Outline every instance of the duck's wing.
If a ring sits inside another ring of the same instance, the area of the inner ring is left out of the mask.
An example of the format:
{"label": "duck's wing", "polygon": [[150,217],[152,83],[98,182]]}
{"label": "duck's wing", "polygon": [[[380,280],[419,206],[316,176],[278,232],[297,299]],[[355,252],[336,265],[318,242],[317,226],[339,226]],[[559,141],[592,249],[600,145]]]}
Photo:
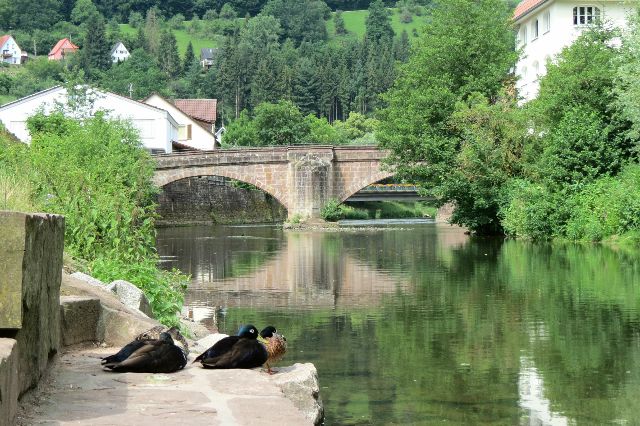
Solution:
{"label": "duck's wing", "polygon": [[240,340],[240,336],[229,336],[222,339],[217,342],[212,346],[197,357],[195,358],[193,362],[202,361],[203,359],[207,359],[219,357],[230,351],[236,343]]}
{"label": "duck's wing", "polygon": [[118,353],[105,357],[101,359],[101,364],[112,364],[121,362],[125,360],[133,353],[140,348],[145,345],[145,341],[134,340],[123,347]]}
{"label": "duck's wing", "polygon": [[177,346],[172,343],[160,341],[147,341],[144,345],[133,353],[125,360],[114,365],[106,365],[104,366],[116,372],[137,372],[160,373],[168,373],[176,371],[183,368],[186,364],[186,357],[183,351]]}
{"label": "duck's wing", "polygon": [[204,358],[201,362],[205,368],[229,369],[236,368],[254,368],[262,365],[268,360],[268,354],[265,346],[256,340],[252,339],[240,339],[228,352],[220,356],[208,358]]}

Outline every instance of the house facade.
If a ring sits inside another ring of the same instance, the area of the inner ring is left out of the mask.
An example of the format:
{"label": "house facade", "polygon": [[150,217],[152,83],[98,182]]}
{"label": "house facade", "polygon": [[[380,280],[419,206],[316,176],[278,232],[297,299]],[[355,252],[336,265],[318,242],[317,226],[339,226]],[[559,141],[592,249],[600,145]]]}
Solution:
{"label": "house facade", "polygon": [[[216,148],[216,138],[214,132],[215,127],[216,99],[197,99],[191,100],[179,99],[172,102],[156,94],[153,94],[143,101],[145,103],[161,109],[166,110],[173,116],[178,124],[178,135],[177,142],[188,149],[205,150],[212,150]],[[185,103],[199,106],[199,108],[194,107],[182,109],[180,105],[184,106]],[[213,123],[200,120],[203,118],[211,119],[213,116]],[[202,112],[193,117],[194,110]],[[203,111],[210,111],[208,114]]]}
{"label": "house facade", "polygon": [[200,62],[203,68],[209,69],[214,64],[215,58],[218,52],[218,48],[201,48],[200,53]]}
{"label": "house facade", "polygon": [[[107,118],[129,120],[135,128],[139,129],[142,145],[152,153],[170,153],[173,149],[173,144],[178,138],[178,124],[168,111],[109,92],[89,88],[90,95],[94,100],[87,114],[93,114],[97,111],[105,111]],[[27,119],[38,111],[42,111],[46,114],[55,109],[57,105],[66,103],[68,97],[66,88],[57,86],[0,106],[0,120],[8,130],[23,142],[29,143],[31,138],[26,125]]]}
{"label": "house facade", "polygon": [[3,35],[0,39],[0,51],[2,54],[1,61],[5,63],[12,64],[22,64],[22,51],[14,39],[11,35]]}
{"label": "house facade", "polygon": [[128,50],[123,43],[119,41],[119,42],[115,43],[111,50],[111,57],[113,63],[123,62],[129,58],[130,54]]}
{"label": "house facade", "polygon": [[597,1],[565,0],[524,0],[516,7],[513,18],[517,33],[517,46],[523,50],[516,67],[516,74],[518,78],[517,86],[518,94],[524,102],[534,99],[538,94],[540,78],[546,74],[547,62],[553,59],[562,49],[575,41],[586,27],[598,20],[607,24],[623,28],[627,25],[627,16],[631,11],[628,0],[601,0]]}
{"label": "house facade", "polygon": [[59,40],[49,53],[48,56],[49,60],[60,60],[64,59],[68,55],[74,53],[80,48],[71,42],[67,37],[63,39]]}

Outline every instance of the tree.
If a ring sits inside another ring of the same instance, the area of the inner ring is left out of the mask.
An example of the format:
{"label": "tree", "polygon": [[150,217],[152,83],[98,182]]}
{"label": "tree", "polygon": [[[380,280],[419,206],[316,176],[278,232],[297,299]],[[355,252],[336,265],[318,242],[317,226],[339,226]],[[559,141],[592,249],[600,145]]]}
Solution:
{"label": "tree", "polygon": [[185,72],[190,69],[193,64],[196,60],[191,41],[189,41],[189,42],[186,49],[184,60],[182,68]]}
{"label": "tree", "polygon": [[[461,135],[451,129],[451,119],[458,103],[466,101],[476,92],[491,102],[496,100],[516,59],[510,21],[510,12],[502,0],[440,0],[434,7],[429,25],[425,27],[421,37],[414,42],[413,53],[407,63],[400,66],[395,84],[383,98],[389,105],[380,112],[381,124],[377,135],[382,147],[391,150],[389,161],[395,166],[401,178],[420,183],[436,197],[440,203],[458,202],[459,192],[455,191],[456,175],[451,172],[457,168],[461,149]],[[476,221],[472,217],[474,210],[462,211],[471,204],[466,202],[456,206],[455,223],[467,226],[480,233],[496,231],[496,217]]]}
{"label": "tree", "polygon": [[281,101],[275,104],[265,103],[256,106],[253,124],[256,129],[257,139],[255,144],[259,146],[282,145],[292,145],[304,143],[307,141],[309,133],[308,125],[305,121],[303,116],[295,105],[288,101]]}
{"label": "tree", "polygon": [[165,72],[170,77],[177,77],[182,71],[180,59],[177,46],[177,42],[174,33],[170,30],[165,30],[162,34],[160,41],[160,45],[162,48],[159,52],[157,59],[160,65],[161,70]]}
{"label": "tree", "polygon": [[636,141],[640,141],[640,79],[637,77],[640,76],[640,15],[630,16],[630,30],[624,34],[621,53],[619,57],[619,65],[616,75],[614,88],[617,99],[616,103],[616,107],[621,113],[622,117],[630,123],[630,128],[628,134],[631,139]]}
{"label": "tree", "polygon": [[254,146],[258,144],[258,138],[256,129],[246,110],[243,110],[237,119],[231,121],[226,128],[226,131],[223,136],[223,144],[229,146]]}
{"label": "tree", "polygon": [[312,42],[323,41],[327,39],[325,20],[329,15],[330,11],[322,0],[270,0],[264,7],[260,13],[264,15],[270,15],[278,19],[283,29],[282,38],[290,38],[298,44],[304,41]]}
{"label": "tree", "polygon": [[334,19],[335,31],[336,35],[343,35],[347,34],[347,29],[346,31],[344,20],[342,15],[342,11],[338,10],[335,12]]}
{"label": "tree", "polygon": [[99,12],[92,0],[77,0],[73,9],[71,13],[71,21],[76,24],[79,25],[86,23],[88,23],[93,16],[99,14]]}
{"label": "tree", "polygon": [[115,64],[112,68],[105,72],[100,85],[106,89],[128,97],[132,88],[132,99],[139,99],[144,98],[153,93],[158,93],[166,95],[167,81],[167,76],[159,69],[154,58],[142,49],[134,49],[127,61],[119,64]]}
{"label": "tree", "polygon": [[386,43],[390,43],[394,36],[394,32],[392,28],[389,13],[381,0],[375,0],[370,4],[367,17],[365,21],[365,26],[366,30],[365,34],[365,38],[371,42],[376,43],[383,41]]}
{"label": "tree", "polygon": [[86,24],[88,29],[86,33],[82,48],[79,53],[80,64],[87,76],[91,77],[95,76],[97,70],[107,70],[111,64],[110,49],[109,43],[106,37],[104,18],[99,14],[95,14],[90,17]]}

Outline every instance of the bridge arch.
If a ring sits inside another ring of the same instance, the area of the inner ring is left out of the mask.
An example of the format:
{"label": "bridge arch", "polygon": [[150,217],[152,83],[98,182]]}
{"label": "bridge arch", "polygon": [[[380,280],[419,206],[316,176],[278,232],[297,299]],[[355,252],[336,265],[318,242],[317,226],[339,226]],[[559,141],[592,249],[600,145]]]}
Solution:
{"label": "bridge arch", "polygon": [[371,175],[364,177],[353,182],[349,185],[340,193],[338,198],[341,203],[346,201],[349,198],[361,190],[370,185],[395,175],[395,173],[388,171],[381,170]]}
{"label": "bridge arch", "polygon": [[288,210],[289,208],[286,195],[262,181],[254,175],[246,173],[240,173],[236,171],[222,168],[217,168],[206,172],[202,170],[189,169],[185,169],[172,173],[167,173],[155,178],[155,182],[159,187],[163,187],[173,182],[180,180],[194,177],[209,176],[219,176],[234,179],[254,186],[265,192],[273,197],[283,206]]}

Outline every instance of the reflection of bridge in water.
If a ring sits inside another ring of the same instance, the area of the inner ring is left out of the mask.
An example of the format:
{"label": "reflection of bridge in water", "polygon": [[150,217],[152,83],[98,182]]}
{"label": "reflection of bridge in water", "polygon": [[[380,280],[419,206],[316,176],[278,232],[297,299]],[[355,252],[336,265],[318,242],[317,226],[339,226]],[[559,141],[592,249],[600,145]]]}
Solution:
{"label": "reflection of bridge in water", "polygon": [[[373,307],[381,305],[384,298],[399,293],[412,292],[414,284],[399,271],[393,272],[377,269],[375,260],[369,262],[355,258],[343,249],[340,235],[326,232],[314,233],[310,232],[294,233],[287,232],[283,236],[285,240],[279,251],[255,269],[240,276],[215,279],[207,269],[191,271],[194,281],[187,292],[185,302],[189,316],[196,320],[214,317],[216,309],[230,307],[274,308],[279,307],[306,309],[310,308]],[[459,231],[438,233],[436,246],[457,246],[465,243],[467,237]]]}

